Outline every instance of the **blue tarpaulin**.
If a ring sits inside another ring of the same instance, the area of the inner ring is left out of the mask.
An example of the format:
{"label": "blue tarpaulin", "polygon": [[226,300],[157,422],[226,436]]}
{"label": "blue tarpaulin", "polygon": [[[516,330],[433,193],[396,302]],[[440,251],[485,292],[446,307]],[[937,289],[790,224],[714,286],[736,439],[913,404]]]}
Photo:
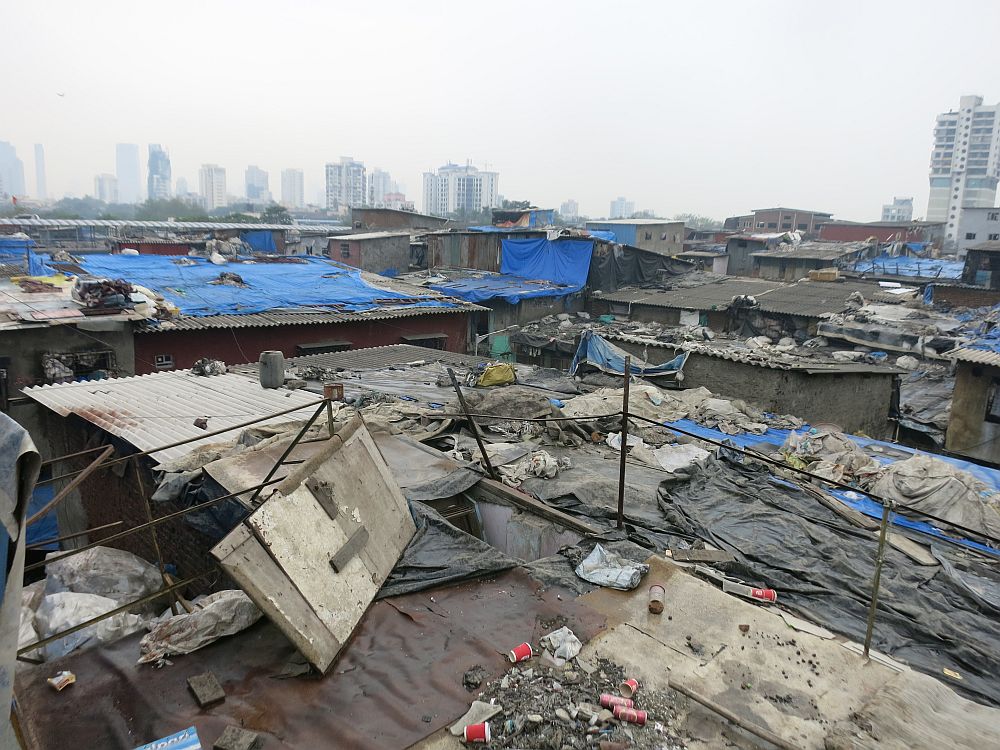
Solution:
{"label": "blue tarpaulin", "polygon": [[[125,280],[148,288],[161,294],[184,314],[198,316],[254,313],[277,309],[317,308],[356,312],[388,307],[454,307],[455,303],[419,295],[415,297],[373,286],[362,279],[359,270],[318,258],[298,255],[295,262],[268,263],[234,262],[218,266],[203,258],[185,258],[183,262],[195,261],[192,265],[178,264],[175,258],[152,255],[102,255],[88,257],[79,264],[87,273],[100,277]],[[237,286],[215,283],[223,271],[238,274],[247,286]]]}
{"label": "blue tarpaulin", "polygon": [[[766,444],[773,447],[764,451],[770,453],[777,452],[793,431],[769,428],[763,435],[748,433],[729,435],[719,430],[703,426],[689,419],[683,419],[672,422],[663,422],[666,427],[675,427],[685,432],[720,442],[729,441],[744,449]],[[891,521],[896,525],[955,542],[964,546],[1000,557],[1000,550],[993,549],[977,542],[949,536],[929,523],[910,519],[895,512]],[[880,463],[890,464],[922,452],[902,445],[851,435],[845,435],[862,448],[873,446],[881,448],[884,452],[868,454]],[[933,454],[935,458],[971,474],[977,479],[996,491],[1000,491],[1000,472],[971,462],[944,455]],[[828,491],[858,511],[875,518],[881,518],[882,504],[872,500],[860,490],[850,491],[829,488]],[[888,455],[888,451],[906,454],[904,458]],[[809,426],[795,432],[808,431]]]}
{"label": "blue tarpaulin", "polygon": [[[581,365],[587,364],[609,374],[624,374],[626,352],[592,331],[588,330],[584,332],[570,368],[570,374],[574,376]],[[673,375],[682,370],[688,356],[688,352],[683,352],[668,362],[658,365],[650,365],[633,357],[629,367],[632,375],[651,377]]]}
{"label": "blue tarpaulin", "polygon": [[589,229],[588,232],[592,237],[610,242],[617,242],[617,237],[615,232]]}
{"label": "blue tarpaulin", "polygon": [[528,279],[546,280],[573,288],[568,291],[578,291],[586,285],[593,249],[593,240],[563,239],[553,241],[541,239],[502,239],[501,244],[501,272]]}
{"label": "blue tarpaulin", "polygon": [[22,266],[27,274],[34,276],[50,275],[52,271],[45,266],[44,257],[34,252],[35,242],[29,238],[13,237],[0,237],[0,263]]}
{"label": "blue tarpaulin", "polygon": [[500,298],[512,304],[518,304],[522,299],[541,297],[563,297],[580,290],[549,281],[523,278],[518,276],[485,272],[480,272],[473,276],[429,284],[428,288],[475,303],[481,302],[496,298]]}
{"label": "blue tarpaulin", "polygon": [[276,253],[277,249],[272,232],[264,230],[246,231],[241,233],[240,237],[246,243],[255,251],[267,253]]}
{"label": "blue tarpaulin", "polygon": [[893,257],[886,254],[882,254],[874,258],[856,262],[853,267],[855,272],[897,276],[906,276],[926,278],[957,279],[961,277],[964,266],[964,262],[914,257]]}

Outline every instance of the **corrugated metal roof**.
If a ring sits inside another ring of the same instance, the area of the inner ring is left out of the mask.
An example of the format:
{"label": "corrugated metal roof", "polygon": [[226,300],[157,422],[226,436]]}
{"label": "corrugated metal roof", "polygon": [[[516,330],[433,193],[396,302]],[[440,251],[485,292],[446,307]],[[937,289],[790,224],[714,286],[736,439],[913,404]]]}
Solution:
{"label": "corrugated metal roof", "polygon": [[1000,353],[988,350],[972,348],[960,348],[947,353],[945,356],[954,360],[986,365],[996,367],[1000,367]]}
{"label": "corrugated metal roof", "polygon": [[603,295],[599,298],[610,302],[669,308],[699,310],[726,310],[733,297],[740,295],[760,295],[782,286],[781,282],[737,278],[733,277],[719,282],[705,284],[700,286],[663,291],[649,290],[623,290]]}
{"label": "corrugated metal roof", "polygon": [[378,309],[360,312],[284,311],[272,311],[240,315],[186,316],[157,324],[148,322],[136,328],[136,333],[164,333],[168,332],[225,328],[263,327],[387,320],[428,315],[452,314],[487,310],[480,306],[455,300],[456,307],[413,307],[398,309]]}
{"label": "corrugated metal roof", "polygon": [[824,315],[842,312],[848,309],[847,298],[855,291],[859,292],[867,301],[881,294],[881,290],[876,284],[856,282],[827,282],[801,281],[795,284],[778,288],[763,295],[758,298],[760,311],[804,317],[820,317]]}
{"label": "corrugated metal roof", "polygon": [[846,243],[805,242],[791,246],[781,245],[772,249],[750,253],[751,257],[773,259],[803,259],[834,260],[869,249],[871,246],[867,243]]}
{"label": "corrugated metal roof", "polygon": [[361,241],[405,236],[409,237],[410,233],[407,231],[376,231],[374,232],[360,233],[344,235],[336,235],[336,239],[343,241]]}
{"label": "corrugated metal roof", "polygon": [[[316,400],[316,394],[282,389],[263,389],[255,378],[231,373],[211,377],[199,376],[185,370],[122,378],[29,387],[23,393],[62,416],[75,414],[143,451],[201,435],[206,431],[193,425],[195,418],[208,418],[207,429],[212,431]],[[153,453],[154,460],[163,461],[184,455],[196,447],[236,436],[235,432],[230,435],[203,438],[184,445]],[[308,418],[316,408],[307,408],[260,423],[265,424]]]}
{"label": "corrugated metal roof", "polygon": [[78,219],[30,219],[0,218],[0,226],[11,226],[55,229],[86,228],[90,227],[190,231],[227,230],[295,230],[315,233],[352,231],[350,227],[333,224],[267,224],[216,222],[192,222],[124,220]]}

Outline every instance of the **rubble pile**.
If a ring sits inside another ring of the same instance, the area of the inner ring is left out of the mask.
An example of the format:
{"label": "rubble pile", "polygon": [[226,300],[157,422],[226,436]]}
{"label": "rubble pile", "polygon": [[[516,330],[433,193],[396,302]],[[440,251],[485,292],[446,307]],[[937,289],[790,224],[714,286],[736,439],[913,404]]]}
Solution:
{"label": "rubble pile", "polygon": [[506,675],[487,684],[478,695],[478,700],[502,707],[491,720],[492,738],[489,747],[505,747],[529,750],[562,750],[566,748],[598,748],[601,742],[614,743],[636,750],[678,750],[687,746],[688,736],[681,730],[678,715],[688,700],[672,692],[649,691],[641,686],[633,698],[635,708],[648,713],[645,725],[616,720],[612,709],[601,705],[601,695],[620,697],[619,687],[628,676],[620,665],[603,658],[596,658],[593,662],[577,657],[560,666],[544,654],[540,659],[515,665]]}

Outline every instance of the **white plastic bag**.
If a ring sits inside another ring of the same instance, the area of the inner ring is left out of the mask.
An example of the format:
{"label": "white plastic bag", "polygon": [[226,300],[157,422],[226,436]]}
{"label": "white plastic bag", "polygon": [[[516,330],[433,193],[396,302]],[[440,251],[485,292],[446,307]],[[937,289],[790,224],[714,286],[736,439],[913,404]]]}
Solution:
{"label": "white plastic bag", "polygon": [[[46,638],[119,607],[115,600],[89,593],[59,592],[44,596],[35,615],[35,624],[39,637]],[[60,657],[74,650],[99,644],[110,643],[141,629],[144,623],[144,619],[134,614],[120,613],[88,627],[65,636],[43,647],[42,652],[45,659],[49,660]]]}
{"label": "white plastic bag", "polygon": [[66,592],[93,594],[114,600],[116,607],[162,589],[162,580],[158,570],[154,565],[127,551],[100,546],[46,565],[46,594]]}
{"label": "white plastic bag", "polygon": [[141,655],[137,663],[155,662],[171,655],[191,653],[223,637],[238,633],[256,622],[263,615],[259,609],[242,590],[226,590],[208,595],[195,604],[198,608],[192,613],[183,613],[158,622],[152,626],[150,631],[140,642]]}
{"label": "white plastic bag", "polygon": [[588,557],[579,564],[575,571],[578,576],[584,580],[601,586],[624,590],[632,590],[638,586],[642,577],[649,571],[649,566],[643,563],[635,563],[615,553],[606,550],[598,543]]}
{"label": "white plastic bag", "polygon": [[540,638],[540,646],[551,652],[555,660],[560,664],[576,657],[582,648],[582,644],[570,628],[564,626]]}

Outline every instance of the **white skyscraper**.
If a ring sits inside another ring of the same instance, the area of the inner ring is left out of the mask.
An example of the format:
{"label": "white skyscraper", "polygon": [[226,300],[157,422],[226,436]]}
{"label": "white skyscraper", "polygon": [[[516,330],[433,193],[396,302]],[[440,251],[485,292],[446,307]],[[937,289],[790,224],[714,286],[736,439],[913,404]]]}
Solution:
{"label": "white skyscraper", "polygon": [[199,172],[200,193],[206,210],[210,211],[227,205],[226,190],[226,172],[224,168],[214,164],[203,164]]}
{"label": "white skyscraper", "polygon": [[579,215],[579,207],[578,202],[574,199],[569,199],[561,205],[559,212],[563,218],[577,218]]}
{"label": "white skyscraper", "polygon": [[881,221],[894,223],[905,222],[911,222],[913,213],[913,197],[906,198],[894,197],[892,204],[884,204],[882,210]]}
{"label": "white skyscraper", "polygon": [[147,195],[150,200],[161,200],[168,199],[171,194],[171,186],[172,178],[171,165],[168,153],[158,144],[149,144],[148,151]]}
{"label": "white skyscraper", "polygon": [[304,175],[302,169],[284,169],[281,174],[281,197],[282,203],[286,208],[293,209],[303,208],[305,204],[304,193]]}
{"label": "white skyscraper", "polygon": [[981,96],[962,96],[959,110],[938,115],[934,132],[934,146],[931,156],[928,205],[926,220],[945,223],[945,243],[954,243],[957,237],[963,207],[990,207],[995,205],[998,180],[1000,174],[1000,105],[984,106]]}
{"label": "white skyscraper", "polygon": [[368,178],[368,205],[381,207],[385,205],[387,200],[386,195],[394,193],[392,181],[389,173],[380,169],[376,168],[370,174]]}
{"label": "white skyscraper", "polygon": [[128,144],[118,143],[116,147],[116,175],[118,183],[119,200],[123,203],[133,204],[142,201],[139,150],[138,144]]}
{"label": "white skyscraper", "polygon": [[98,174],[95,178],[94,196],[98,199],[106,203],[119,203],[119,188],[117,179],[114,174]]}
{"label": "white skyscraper", "polygon": [[423,211],[433,215],[443,215],[461,211],[475,212],[490,208],[499,207],[498,188],[498,172],[482,171],[470,165],[462,166],[450,163],[439,168],[436,173],[426,172],[423,176]]}
{"label": "white skyscraper", "polygon": [[619,196],[617,199],[611,202],[609,218],[614,219],[631,218],[635,211],[635,205],[633,201],[629,201],[624,197]]}
{"label": "white skyscraper", "polygon": [[355,207],[360,207],[366,205],[368,197],[366,171],[364,164],[349,157],[342,157],[338,163],[327,163],[325,167],[326,189],[326,209],[333,211],[340,211]]}
{"label": "white skyscraper", "polygon": [[267,172],[254,165],[250,165],[246,168],[245,175],[245,190],[246,198],[252,202],[270,202],[271,197],[269,189],[269,176]]}
{"label": "white skyscraper", "polygon": [[17,156],[14,146],[8,142],[0,141],[0,195],[7,196],[22,196],[26,194],[24,176],[23,163]]}
{"label": "white skyscraper", "polygon": [[45,160],[44,149],[42,144],[34,144],[34,152],[36,176],[36,184],[35,197],[41,200],[47,200],[47,182]]}

